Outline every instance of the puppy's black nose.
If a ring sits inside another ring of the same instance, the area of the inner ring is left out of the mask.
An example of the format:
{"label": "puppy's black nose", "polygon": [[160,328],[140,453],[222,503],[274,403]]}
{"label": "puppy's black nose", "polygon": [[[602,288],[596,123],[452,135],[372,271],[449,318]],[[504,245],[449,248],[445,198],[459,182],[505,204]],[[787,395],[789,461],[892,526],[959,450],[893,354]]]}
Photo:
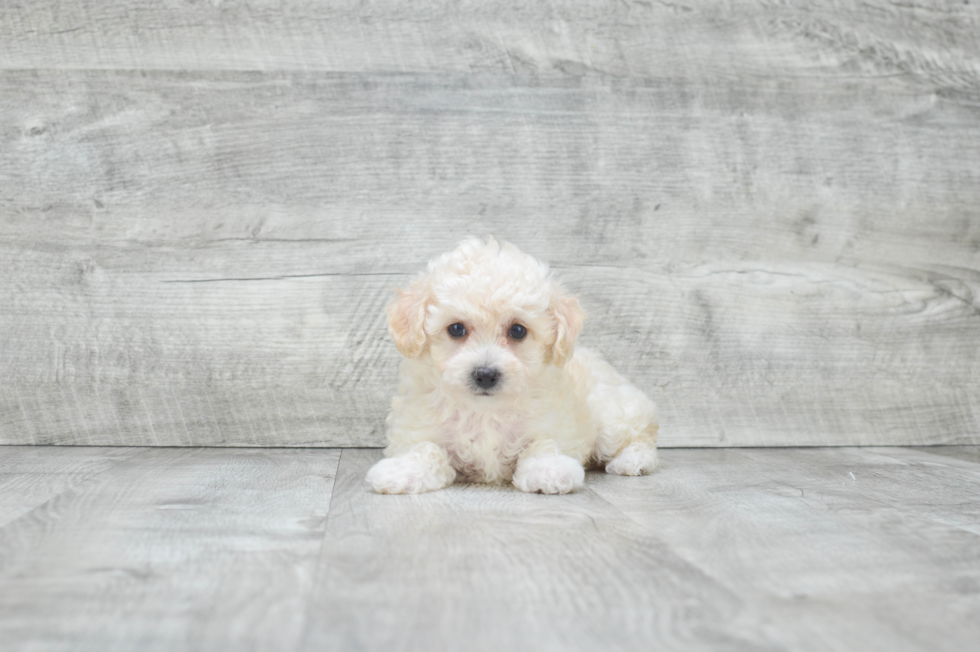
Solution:
{"label": "puppy's black nose", "polygon": [[499,371],[493,368],[483,367],[474,370],[472,374],[473,380],[477,387],[486,390],[493,388],[497,384],[500,375]]}

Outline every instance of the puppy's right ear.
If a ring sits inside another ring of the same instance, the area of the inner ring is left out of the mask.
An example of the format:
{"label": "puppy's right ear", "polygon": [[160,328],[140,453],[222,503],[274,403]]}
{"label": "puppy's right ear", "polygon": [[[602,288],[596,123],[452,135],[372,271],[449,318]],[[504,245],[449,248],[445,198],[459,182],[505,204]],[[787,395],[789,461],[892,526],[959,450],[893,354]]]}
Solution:
{"label": "puppy's right ear", "polygon": [[412,283],[407,289],[397,289],[398,296],[387,308],[389,331],[400,353],[406,357],[413,358],[420,355],[425,345],[426,337],[424,330],[424,324],[428,305],[431,299],[431,291],[426,278],[421,278]]}

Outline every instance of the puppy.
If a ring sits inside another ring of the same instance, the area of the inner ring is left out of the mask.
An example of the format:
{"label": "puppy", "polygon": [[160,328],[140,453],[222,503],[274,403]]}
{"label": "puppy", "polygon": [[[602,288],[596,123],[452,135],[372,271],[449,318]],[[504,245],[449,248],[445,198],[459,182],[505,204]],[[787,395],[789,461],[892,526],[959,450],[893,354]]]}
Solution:
{"label": "puppy", "polygon": [[387,456],[369,469],[367,480],[379,494],[419,493],[441,489],[455,482],[512,483],[522,491],[563,495],[584,484],[584,466],[596,466],[616,475],[638,475],[651,472],[657,465],[658,416],[655,404],[596,354],[574,344],[585,317],[577,301],[552,277],[547,266],[511,245],[469,237],[455,250],[430,260],[427,271],[399,294],[388,309],[389,330],[403,359],[400,369],[400,384],[387,420]]}

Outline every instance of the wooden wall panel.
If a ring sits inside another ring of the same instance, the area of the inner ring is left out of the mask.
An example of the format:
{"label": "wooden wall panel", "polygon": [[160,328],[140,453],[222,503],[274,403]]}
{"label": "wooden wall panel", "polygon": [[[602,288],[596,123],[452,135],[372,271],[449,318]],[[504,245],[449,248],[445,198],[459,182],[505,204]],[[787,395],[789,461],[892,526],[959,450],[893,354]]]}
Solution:
{"label": "wooden wall panel", "polygon": [[213,0],[206,2],[123,0],[107,4],[98,0],[39,0],[0,4],[0,67],[15,69],[212,70],[376,72],[499,72],[511,74],[571,76],[596,73],[620,77],[670,77],[707,81],[714,76],[729,79],[871,76],[885,72],[919,75],[942,82],[945,87],[976,93],[980,12],[974,3],[937,0],[909,3],[886,0],[788,3],[769,0],[665,2],[610,0],[558,0],[542,3],[501,0],[433,0],[419,4],[390,0]]}
{"label": "wooden wall panel", "polygon": [[581,341],[601,351],[661,403],[665,446],[980,443],[980,51],[980,11],[972,5],[842,5],[829,9],[761,4],[676,6],[594,2],[521,7],[314,3],[120,4],[41,3],[0,6],[0,279],[0,443],[163,445],[377,445],[398,359],[385,331],[382,310],[394,287],[465,235],[493,233],[550,262],[592,313]]}

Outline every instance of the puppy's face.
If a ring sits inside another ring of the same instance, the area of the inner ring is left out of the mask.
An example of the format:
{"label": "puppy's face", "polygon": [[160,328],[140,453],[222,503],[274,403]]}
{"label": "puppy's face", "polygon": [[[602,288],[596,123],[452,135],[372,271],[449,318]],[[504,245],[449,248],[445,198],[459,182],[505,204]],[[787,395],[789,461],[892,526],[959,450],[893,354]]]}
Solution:
{"label": "puppy's face", "polygon": [[437,299],[430,304],[430,311],[425,326],[431,360],[441,373],[445,389],[456,394],[478,397],[501,396],[516,397],[527,391],[532,380],[551,359],[550,350],[552,327],[546,308],[516,301],[517,297],[495,297],[484,288],[464,286],[463,292],[469,291],[466,296],[445,301]]}
{"label": "puppy's face", "polygon": [[575,298],[567,295],[558,283],[551,278],[546,266],[509,245],[468,239],[457,250],[430,261],[427,274],[402,291],[389,308],[389,329],[403,355],[431,364],[439,373],[444,391],[459,400],[490,402],[518,398],[532,387],[537,376],[550,365],[562,366],[570,355],[584,317]]}

